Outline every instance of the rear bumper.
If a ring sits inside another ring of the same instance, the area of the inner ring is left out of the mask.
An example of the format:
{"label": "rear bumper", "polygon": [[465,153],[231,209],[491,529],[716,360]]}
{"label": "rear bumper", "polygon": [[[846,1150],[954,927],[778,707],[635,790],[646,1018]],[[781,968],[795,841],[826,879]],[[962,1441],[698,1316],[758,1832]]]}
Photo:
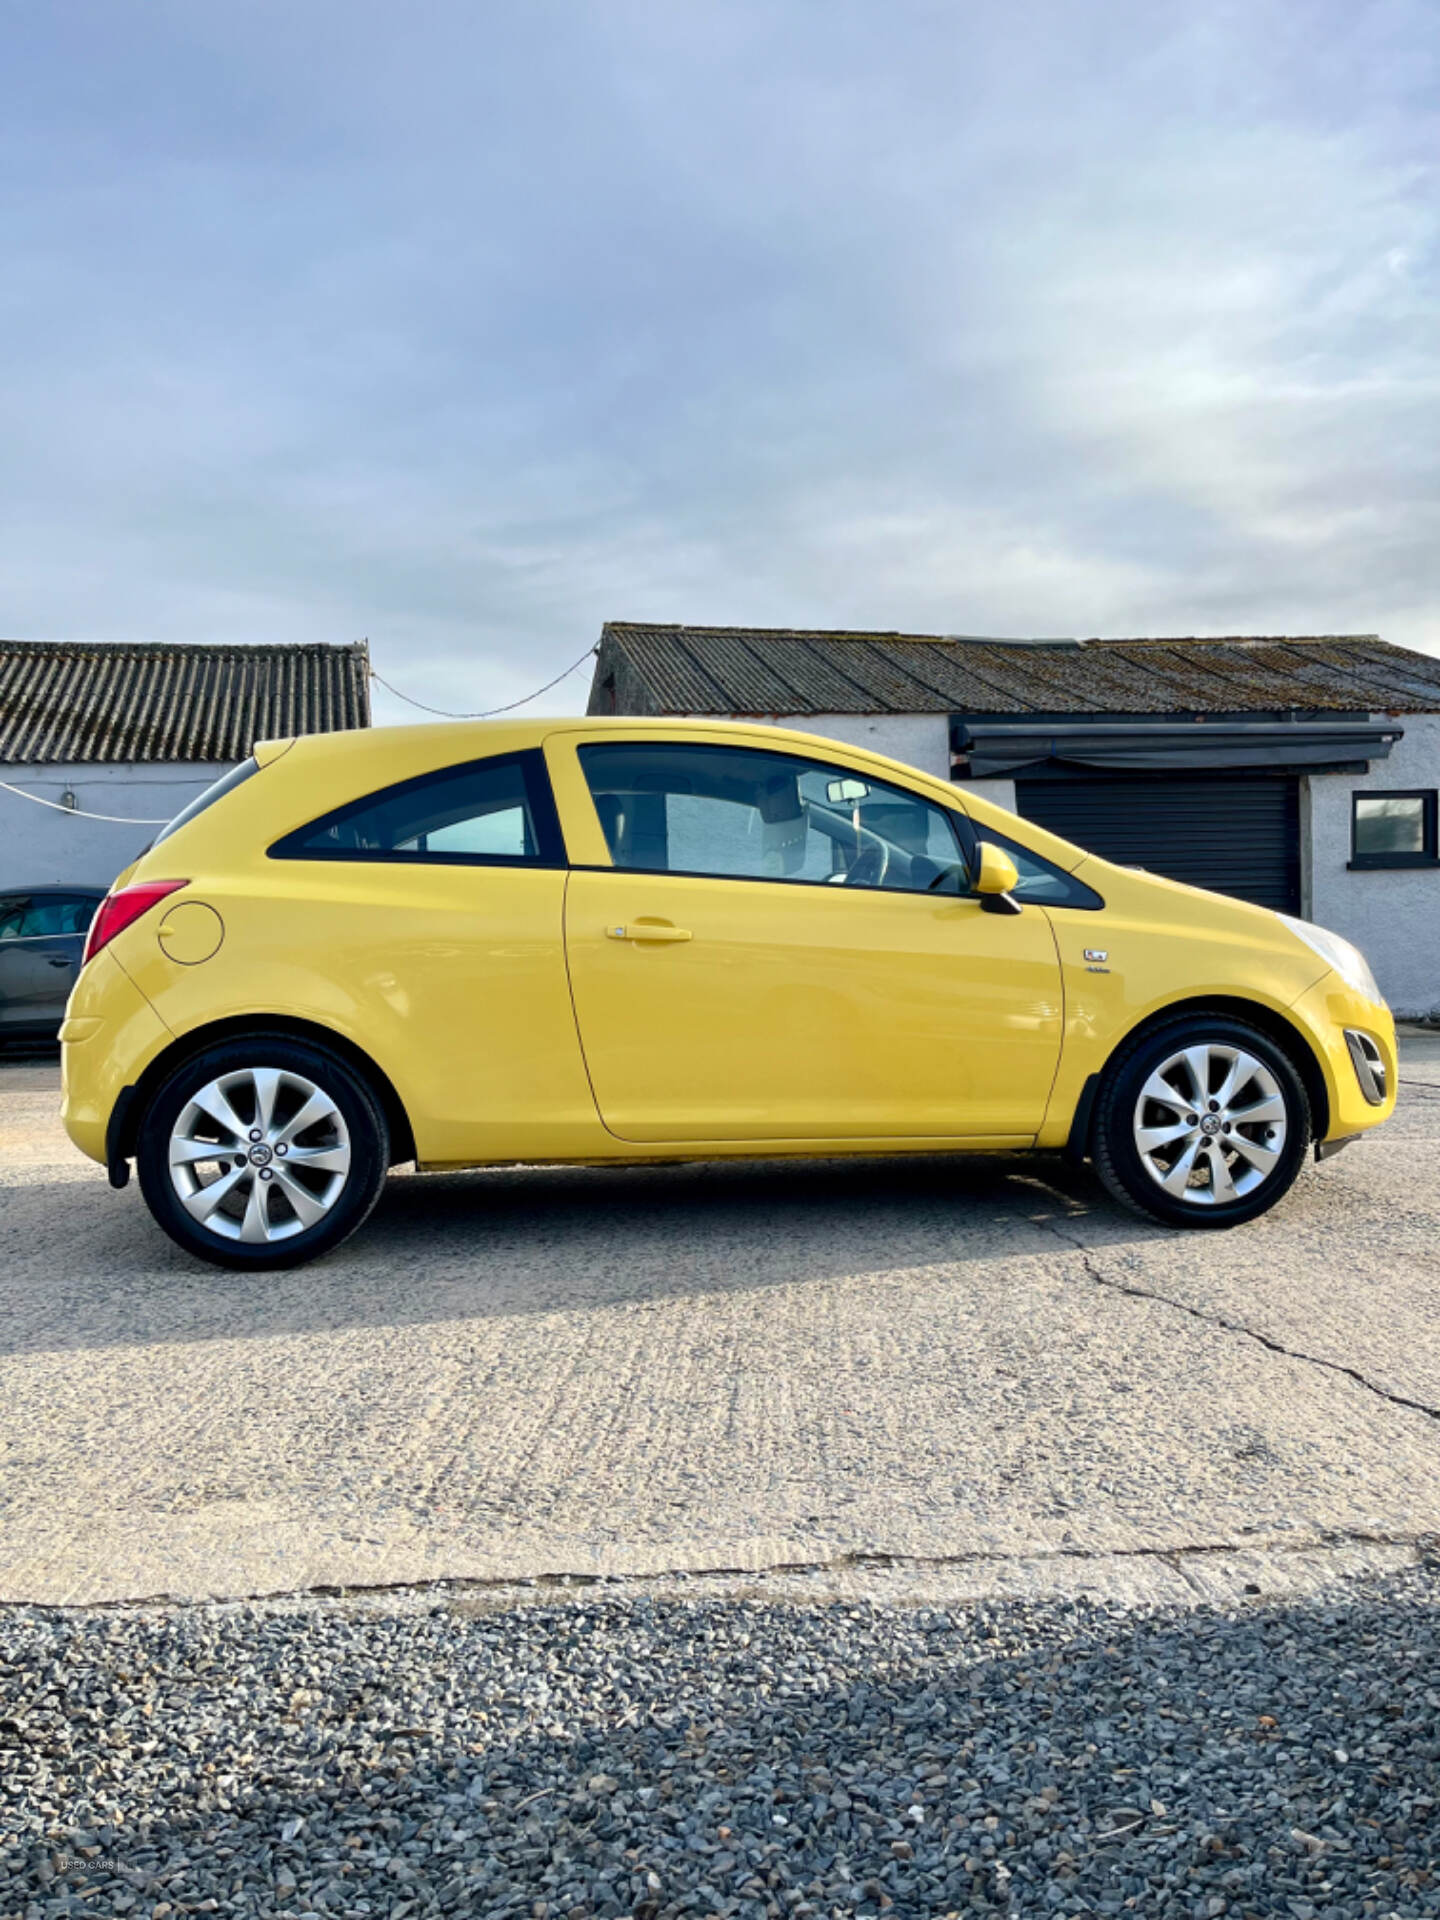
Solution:
{"label": "rear bumper", "polygon": [[94,958],[80,975],[61,1030],[62,1121],[72,1142],[91,1159],[107,1165],[110,1120],[121,1091],[137,1082],[143,1070],[173,1036],[107,948]]}

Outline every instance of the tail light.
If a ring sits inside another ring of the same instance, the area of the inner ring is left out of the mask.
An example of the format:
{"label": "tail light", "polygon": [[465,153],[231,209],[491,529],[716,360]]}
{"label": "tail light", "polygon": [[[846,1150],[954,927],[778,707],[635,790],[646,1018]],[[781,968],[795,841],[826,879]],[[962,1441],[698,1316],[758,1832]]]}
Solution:
{"label": "tail light", "polygon": [[83,960],[88,962],[122,931],[166,897],[189,884],[187,878],[138,883],[106,896],[91,922]]}

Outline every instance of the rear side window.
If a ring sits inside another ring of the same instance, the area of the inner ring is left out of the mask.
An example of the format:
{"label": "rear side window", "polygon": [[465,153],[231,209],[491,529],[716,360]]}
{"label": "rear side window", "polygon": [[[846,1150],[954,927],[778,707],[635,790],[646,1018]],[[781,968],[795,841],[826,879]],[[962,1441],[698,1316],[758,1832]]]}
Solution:
{"label": "rear side window", "polygon": [[2,896],[0,900],[0,940],[12,940],[22,936],[24,918],[29,904],[28,896]]}
{"label": "rear side window", "polygon": [[289,834],[269,848],[271,857],[398,863],[559,866],[565,863],[561,836],[542,756],[537,750],[461,764],[402,782],[342,806]]}
{"label": "rear side window", "polygon": [[154,846],[158,845],[187,823],[209,808],[259,771],[258,763],[252,756],[228,772],[203,791],[165,825],[150,844]]}

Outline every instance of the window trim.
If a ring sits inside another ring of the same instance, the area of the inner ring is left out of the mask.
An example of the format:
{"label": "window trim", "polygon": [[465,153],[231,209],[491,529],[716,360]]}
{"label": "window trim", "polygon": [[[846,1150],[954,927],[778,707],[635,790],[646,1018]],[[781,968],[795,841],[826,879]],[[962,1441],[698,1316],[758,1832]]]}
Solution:
{"label": "window trim", "polygon": [[882,894],[888,898],[953,902],[957,900],[979,899],[973,892],[957,893],[879,886],[862,882],[841,884],[836,881],[779,875],[726,874],[709,871],[671,868],[652,869],[600,866],[590,863],[573,863],[570,871],[605,873],[634,878],[664,880],[672,878],[695,879],[719,883],[770,886],[798,886],[817,893],[835,896],[853,896],[860,893]]}
{"label": "window trim", "polygon": [[[368,792],[302,824],[274,841],[267,850],[267,858],[389,866],[473,867],[528,871],[566,869],[567,862],[558,814],[544,757],[540,749],[525,749],[448,764]],[[536,856],[335,847],[322,849],[302,844],[310,835],[336,825],[382,801],[399,798],[473,769],[513,766],[519,766],[538,844]]]}
{"label": "window trim", "polygon": [[[1437,789],[1376,789],[1352,788],[1351,793],[1351,855],[1346,868],[1351,871],[1377,871],[1433,868],[1440,865],[1440,849],[1437,844]],[[1412,853],[1361,853],[1356,846],[1360,800],[1392,800],[1396,799],[1419,800],[1422,804],[1422,851]]]}

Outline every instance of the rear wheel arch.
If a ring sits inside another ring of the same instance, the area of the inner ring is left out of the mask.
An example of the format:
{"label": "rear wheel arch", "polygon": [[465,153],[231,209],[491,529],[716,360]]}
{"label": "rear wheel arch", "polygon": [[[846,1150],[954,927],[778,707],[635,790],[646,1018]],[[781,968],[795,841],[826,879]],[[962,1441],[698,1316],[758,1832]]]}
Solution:
{"label": "rear wheel arch", "polygon": [[1102,1069],[1088,1081],[1079,1101],[1068,1151],[1083,1158],[1090,1153],[1097,1091],[1120,1057],[1163,1027],[1208,1014],[1241,1021],[1263,1032],[1287,1054],[1300,1077],[1309,1101],[1314,1139],[1325,1139],[1330,1123],[1329,1093],[1321,1063],[1307,1037],[1292,1021],[1262,1003],[1239,997],[1209,995],[1168,1004],[1142,1019],[1115,1042]]}
{"label": "rear wheel arch", "polygon": [[325,1025],[298,1018],[252,1014],[211,1022],[178,1038],[150,1063],[139,1078],[128,1101],[117,1101],[110,1160],[134,1158],[141,1124],[153,1098],[178,1067],[197,1054],[218,1043],[252,1035],[276,1035],[327,1050],[367,1082],[386,1118],[395,1165],[415,1158],[415,1142],[408,1114],[391,1080],[364,1050]]}

